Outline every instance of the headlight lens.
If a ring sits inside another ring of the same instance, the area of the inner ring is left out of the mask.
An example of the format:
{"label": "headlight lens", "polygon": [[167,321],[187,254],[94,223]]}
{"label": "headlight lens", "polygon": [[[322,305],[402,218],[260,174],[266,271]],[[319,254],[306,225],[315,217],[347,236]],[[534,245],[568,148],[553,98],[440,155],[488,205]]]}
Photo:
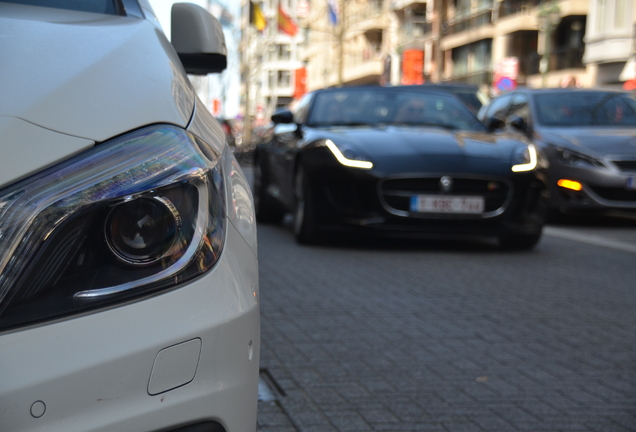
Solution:
{"label": "headlight lens", "polygon": [[521,172],[532,171],[537,167],[538,163],[538,157],[536,147],[532,144],[530,144],[517,150],[513,157],[514,164],[512,167],[512,172]]}
{"label": "headlight lens", "polygon": [[554,150],[557,161],[561,163],[573,166],[584,167],[603,166],[602,162],[599,161],[592,157],[567,149],[559,148],[554,146]]}
{"label": "headlight lens", "polygon": [[170,126],[154,126],[127,135],[102,145],[0,191],[0,330],[106,306],[128,299],[171,288],[210,269],[217,260],[222,249],[225,229],[224,187],[221,172],[220,156],[215,150],[184,130]]}
{"label": "headlight lens", "polygon": [[359,153],[352,149],[348,147],[342,146],[337,146],[334,142],[330,140],[326,140],[325,144],[336,158],[338,162],[345,166],[364,169],[373,169],[373,163],[364,159]]}

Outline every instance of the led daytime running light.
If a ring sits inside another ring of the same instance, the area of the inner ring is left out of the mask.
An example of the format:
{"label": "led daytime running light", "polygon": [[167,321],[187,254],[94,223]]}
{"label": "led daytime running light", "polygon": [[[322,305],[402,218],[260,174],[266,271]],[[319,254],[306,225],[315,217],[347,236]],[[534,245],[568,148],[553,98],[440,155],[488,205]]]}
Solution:
{"label": "led daytime running light", "polygon": [[352,160],[345,157],[337,146],[330,140],[326,140],[325,144],[333,154],[337,158],[338,162],[345,166],[364,169],[373,169],[373,163],[369,161]]}
{"label": "led daytime running light", "polygon": [[528,150],[530,158],[530,162],[525,164],[512,165],[512,172],[524,172],[533,170],[537,167],[538,159],[536,149],[533,144],[528,145]]}

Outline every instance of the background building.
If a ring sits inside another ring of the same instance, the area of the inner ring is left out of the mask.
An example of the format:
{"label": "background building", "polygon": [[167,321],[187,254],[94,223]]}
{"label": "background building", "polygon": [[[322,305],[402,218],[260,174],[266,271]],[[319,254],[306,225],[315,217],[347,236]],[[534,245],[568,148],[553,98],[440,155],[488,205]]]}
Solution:
{"label": "background building", "polygon": [[[252,49],[243,49],[243,81],[251,83],[250,99],[256,102],[251,109],[269,115],[275,109],[289,103],[305,91],[296,91],[295,71],[306,68],[306,90],[338,86],[369,84],[387,85],[435,82],[467,83],[489,88],[495,93],[509,90],[517,85],[536,87],[619,85],[628,79],[636,78],[635,52],[636,6],[634,0],[313,0],[267,0],[259,3],[270,23],[263,33],[256,32],[249,22],[249,1],[243,1],[243,44],[249,42]],[[275,24],[278,4],[286,8],[300,28],[295,37],[281,35]]]}
{"label": "background building", "polygon": [[[251,120],[254,126],[264,125],[276,110],[287,106],[305,90],[302,88],[304,64],[302,60],[306,32],[298,27],[298,20],[308,14],[308,2],[300,0],[268,0],[259,2],[243,0],[242,4],[241,77],[242,98],[241,102],[244,115]],[[250,8],[254,13],[254,7],[257,7],[267,23],[262,30],[257,29],[250,17]],[[285,24],[287,31],[281,30]]]}
{"label": "background building", "polygon": [[636,6],[633,0],[591,0],[588,19],[589,23],[586,30],[585,38],[586,50],[583,62],[591,69],[592,85],[613,86],[622,85],[622,82],[636,77],[634,58],[636,47],[634,42],[636,27]]}

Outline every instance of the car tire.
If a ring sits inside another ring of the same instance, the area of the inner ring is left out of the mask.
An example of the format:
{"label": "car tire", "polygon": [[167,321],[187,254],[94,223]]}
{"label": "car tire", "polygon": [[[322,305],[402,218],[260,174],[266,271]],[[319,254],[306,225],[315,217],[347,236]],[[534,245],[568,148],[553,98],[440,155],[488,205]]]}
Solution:
{"label": "car tire", "polygon": [[318,243],[319,235],[319,231],[317,227],[317,222],[315,202],[309,181],[305,174],[305,170],[303,166],[299,165],[296,172],[294,180],[294,189],[296,197],[296,206],[294,214],[294,235],[298,243],[305,244],[313,244]]}
{"label": "car tire", "polygon": [[267,170],[262,159],[258,158],[255,162],[254,167],[254,190],[253,194],[255,211],[257,221],[265,223],[280,223],[284,217],[284,212],[267,191],[269,184],[269,178]]}
{"label": "car tire", "polygon": [[504,236],[500,237],[499,241],[502,248],[508,250],[529,250],[533,248],[538,242],[541,237],[541,233],[540,232],[536,234],[511,234]]}

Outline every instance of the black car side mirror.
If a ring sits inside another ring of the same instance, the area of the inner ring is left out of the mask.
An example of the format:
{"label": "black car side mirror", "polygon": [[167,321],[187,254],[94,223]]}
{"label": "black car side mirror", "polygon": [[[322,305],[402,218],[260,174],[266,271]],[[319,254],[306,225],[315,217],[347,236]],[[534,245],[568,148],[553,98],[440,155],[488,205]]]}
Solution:
{"label": "black car side mirror", "polygon": [[495,117],[491,117],[486,120],[485,125],[488,131],[492,132],[498,129],[502,129],[505,128],[505,122],[498,118]]}
{"label": "black car side mirror", "polygon": [[272,115],[271,120],[276,124],[287,124],[294,123],[294,119],[293,114],[291,111],[283,110],[285,111],[280,111]]}
{"label": "black car side mirror", "polygon": [[517,130],[522,132],[526,131],[527,127],[527,125],[524,119],[518,116],[514,115],[510,117],[509,122],[510,126]]}

